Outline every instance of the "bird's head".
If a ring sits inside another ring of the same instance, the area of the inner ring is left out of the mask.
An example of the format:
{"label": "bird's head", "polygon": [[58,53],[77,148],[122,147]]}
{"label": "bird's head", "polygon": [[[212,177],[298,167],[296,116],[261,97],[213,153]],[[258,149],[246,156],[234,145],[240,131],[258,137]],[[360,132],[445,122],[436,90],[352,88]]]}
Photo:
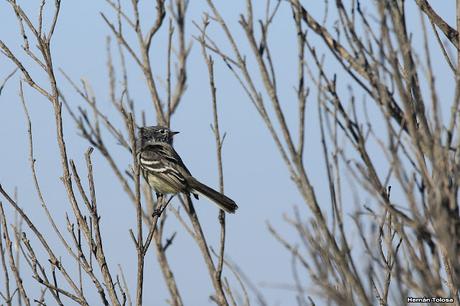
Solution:
{"label": "bird's head", "polygon": [[138,137],[137,142],[138,140],[137,149],[141,149],[148,145],[160,142],[172,144],[173,140],[173,136],[179,132],[172,131],[168,127],[162,126],[148,126],[139,128]]}

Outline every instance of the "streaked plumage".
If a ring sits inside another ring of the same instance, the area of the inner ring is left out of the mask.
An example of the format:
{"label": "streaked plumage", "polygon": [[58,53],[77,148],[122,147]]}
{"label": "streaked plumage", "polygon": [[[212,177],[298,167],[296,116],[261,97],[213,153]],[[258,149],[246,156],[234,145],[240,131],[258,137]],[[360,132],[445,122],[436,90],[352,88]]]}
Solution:
{"label": "streaked plumage", "polygon": [[198,193],[204,195],[218,205],[219,207],[227,212],[234,213],[238,207],[234,201],[224,195],[201,183],[193,177],[173,147],[172,142],[173,136],[178,132],[174,132],[165,127],[159,126],[154,126],[150,127],[144,127],[139,130],[139,134],[137,142],[138,157],[138,161],[141,167],[143,175],[151,187],[158,193],[163,194],[192,193],[198,199]]}

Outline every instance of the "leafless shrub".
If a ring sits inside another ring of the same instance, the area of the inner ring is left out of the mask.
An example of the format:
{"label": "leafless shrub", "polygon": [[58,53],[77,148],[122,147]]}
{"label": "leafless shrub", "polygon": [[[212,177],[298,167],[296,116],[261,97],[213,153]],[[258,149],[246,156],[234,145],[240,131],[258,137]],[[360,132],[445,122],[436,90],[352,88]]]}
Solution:
{"label": "leafless shrub", "polygon": [[[373,305],[376,300],[381,305],[406,303],[406,297],[438,296],[449,297],[459,304],[458,282],[459,278],[458,235],[459,224],[458,199],[458,137],[456,133],[459,100],[458,87],[458,69],[445,44],[458,48],[458,33],[432,9],[428,1],[415,1],[421,15],[417,23],[423,35],[419,46],[412,39],[407,1],[380,1],[370,4],[360,1],[324,3],[325,12],[323,21],[314,17],[306,5],[294,0],[284,3],[267,1],[266,19],[255,20],[252,1],[247,1],[247,10],[239,19],[246,38],[238,37],[235,29],[229,27],[213,2],[209,0],[210,16],[198,27],[202,34],[201,42],[228,65],[262,118],[276,145],[295,185],[312,213],[312,218],[306,221],[296,208],[293,216],[284,218],[297,232],[303,247],[286,239],[270,225],[269,230],[294,257],[296,289],[300,305],[313,302],[304,296],[316,292],[324,299],[339,305]],[[298,65],[296,89],[297,93],[298,123],[296,128],[290,128],[286,120],[285,109],[293,105],[278,93],[283,78],[276,73],[275,65],[283,60],[273,57],[268,37],[280,5],[290,5],[297,34]],[[316,93],[321,141],[330,195],[330,203],[320,203],[309,172],[305,166],[306,106],[310,91]],[[357,190],[365,190],[372,196],[373,206],[358,204],[358,209],[352,218],[360,235],[365,254],[351,249],[351,224],[346,219],[345,198],[350,198],[343,181],[347,175],[352,177]],[[441,100],[435,85],[437,69],[433,67],[433,58],[428,43],[436,40],[448,67],[456,85],[454,99],[450,104]],[[219,27],[231,46],[229,50],[223,49],[205,32],[209,24]],[[297,276],[308,272],[315,289],[307,293]],[[341,66],[341,73],[326,68],[332,57]],[[442,110],[451,109],[450,121],[442,121]],[[332,9],[337,17],[332,27],[328,17]],[[401,190],[402,196],[392,197],[391,189]],[[339,83],[344,80],[349,83],[349,93]],[[386,160],[371,151],[380,148]],[[442,32],[449,41],[443,43],[437,31]],[[431,23],[433,31],[428,33],[425,22]],[[247,46],[252,50],[248,55],[241,50]],[[363,254],[366,259],[366,268],[361,264]],[[372,101],[372,115],[367,111]],[[370,223],[375,230],[365,230]],[[385,118],[380,122],[372,117]]]}
{"label": "leafless shrub", "polygon": [[[42,297],[34,301],[45,305],[51,296],[57,304],[64,305],[69,299],[79,304],[86,305],[92,304],[82,287],[82,273],[88,277],[99,294],[101,304],[108,305],[142,304],[144,283],[144,264],[147,251],[152,243],[156,251],[158,261],[171,296],[169,303],[181,306],[183,302],[176,281],[166,256],[166,250],[173,242],[174,236],[164,239],[163,230],[167,214],[165,210],[169,201],[155,201],[147,185],[140,178],[136,157],[135,141],[136,127],[145,125],[145,118],[137,118],[134,101],[130,98],[126,57],[131,57],[143,73],[157,117],[157,123],[168,126],[186,88],[187,71],[186,62],[190,48],[184,35],[185,17],[188,2],[156,0],[156,18],[147,30],[142,28],[138,1],[132,1],[128,11],[120,3],[106,0],[117,16],[113,22],[102,12],[102,17],[116,39],[117,55],[121,62],[121,67],[115,67],[113,60],[113,48],[108,38],[107,46],[111,103],[123,121],[120,127],[100,109],[90,84],[82,80],[79,86],[64,71],[60,71],[86,103],[86,107],[76,107],[66,101],[64,94],[59,88],[52,56],[52,38],[57,25],[61,2],[54,1],[54,12],[49,29],[45,31],[43,18],[47,5],[44,0],[40,6],[38,26],[34,24],[30,17],[16,1],[8,1],[17,17],[23,41],[23,50],[46,74],[49,79],[41,85],[29,73],[29,67],[1,40],[0,47],[4,55],[18,67],[25,82],[49,100],[53,107],[63,174],[62,179],[73,215],[67,217],[67,234],[63,233],[53,218],[43,197],[35,167],[32,126],[21,84],[20,93],[28,125],[31,168],[37,193],[49,222],[65,248],[78,267],[79,278],[72,277],[62,260],[55,255],[54,249],[29,216],[9,194],[6,190],[0,187],[0,192],[34,234],[33,241],[37,240],[49,256],[47,261],[37,255],[36,246],[32,246],[28,238],[22,234],[20,228],[14,227],[14,237],[18,237],[22,254],[33,272],[32,276],[43,288]],[[137,229],[129,231],[137,252],[137,282],[135,295],[130,293],[122,272],[117,273],[108,263],[101,234],[101,229],[91,155],[95,148],[106,159],[137,212]],[[188,226],[176,209],[175,214],[179,217],[198,245],[206,264],[215,293],[212,297],[219,305],[228,304],[227,299],[232,297],[232,289],[222,276],[225,238],[225,217],[222,211],[219,218],[221,225],[221,246],[215,262],[190,198],[181,199],[190,222]],[[21,279],[11,246],[13,240],[2,208],[1,214],[3,238],[6,246],[1,248],[2,265],[6,280],[4,301],[11,306],[15,293],[25,304],[30,305],[30,299]],[[62,126],[62,108],[64,104],[80,133],[91,145],[85,155],[88,188],[81,178],[81,171],[68,156]],[[153,38],[162,27],[168,27],[166,101],[161,101],[150,59]],[[107,145],[103,130],[107,130],[113,138],[132,154],[132,162],[128,168],[120,163]],[[216,100],[214,95],[214,123],[218,156],[223,148],[218,124]],[[14,293],[10,287],[10,273],[13,273],[18,288]],[[137,44],[128,43],[127,35],[137,37]],[[174,59],[177,73],[172,73],[171,66]],[[212,62],[208,61],[211,81],[212,79]],[[223,186],[222,170],[220,171],[221,190]],[[2,87],[11,76],[14,72],[5,78]],[[122,80],[120,87],[117,81],[118,75]],[[133,11],[133,17],[128,14],[129,9]],[[219,157],[219,170],[223,163]],[[176,52],[173,60],[173,43]],[[167,15],[170,23],[164,23]]]}
{"label": "leafless shrub", "polygon": [[[268,230],[292,256],[294,290],[299,305],[330,304],[344,305],[407,304],[407,297],[433,296],[451,298],[458,306],[460,277],[459,248],[460,227],[458,206],[459,162],[458,117],[460,98],[459,48],[458,33],[424,0],[416,0],[411,4],[418,12],[409,12],[407,1],[376,1],[371,4],[358,1],[324,1],[324,17],[321,21],[300,0],[266,1],[265,18],[256,21],[255,2],[248,0],[239,21],[246,37],[237,37],[237,30],[229,26],[212,0],[207,0],[209,10],[200,22],[194,21],[198,33],[194,37],[201,49],[208,72],[220,190],[224,189],[222,151],[225,134],[219,129],[218,96],[219,83],[214,80],[214,60],[223,60],[259,114],[310,214],[307,219],[299,207],[283,218],[297,233],[298,242],[286,237],[269,224]],[[225,255],[226,222],[224,212],[219,213],[220,243],[218,251],[210,247],[190,197],[181,197],[182,209],[168,207],[168,199],[156,200],[140,176],[135,153],[136,128],[146,124],[145,114],[131,97],[127,61],[133,61],[144,77],[157,123],[169,126],[187,87],[187,62],[192,40],[185,35],[188,0],[155,0],[155,20],[143,20],[139,2],[106,1],[116,17],[100,14],[115,40],[107,39],[107,60],[110,101],[120,120],[111,117],[101,107],[90,83],[84,80],[79,83],[53,64],[52,40],[58,21],[61,2],[56,0],[54,6],[42,1],[37,25],[15,0],[6,0],[17,17],[24,54],[16,54],[0,39],[1,53],[16,66],[21,77],[18,97],[23,106],[28,129],[29,155],[35,190],[49,222],[67,253],[64,261],[15,197],[0,185],[0,192],[5,202],[0,202],[0,259],[5,282],[0,293],[6,305],[39,303],[91,305],[95,303],[83,289],[83,279],[89,279],[103,305],[143,304],[146,252],[152,246],[170,296],[168,304],[185,305],[166,253],[175,236],[164,237],[165,219],[172,213],[196,242],[205,263],[213,289],[211,299],[219,305],[249,305],[251,294],[261,306],[269,303],[236,264],[230,264]],[[109,263],[102,236],[92,156],[94,149],[105,159],[136,211],[136,230],[129,230],[137,253],[137,280],[134,294],[125,280],[122,266],[117,272]],[[71,214],[66,216],[67,229],[61,229],[50,212],[36,172],[32,124],[23,90],[23,82],[47,99],[53,108],[63,184]],[[274,22],[290,22],[296,34],[297,65],[296,84],[288,84],[277,72],[276,65],[284,60],[276,57],[269,39]],[[319,133],[319,147],[324,157],[326,177],[320,180],[329,188],[329,202],[322,203],[305,163],[308,133]],[[63,129],[63,105],[76,125],[76,129],[91,146],[84,155],[86,169],[79,169],[68,154]],[[158,86],[151,60],[153,38],[162,30],[168,32],[165,87]],[[448,68],[454,83],[452,101],[446,101],[436,86],[439,61]],[[62,73],[85,104],[79,107],[67,101],[55,74]],[[298,122],[290,123],[285,111],[295,103],[282,95],[280,88],[295,85]],[[108,143],[116,141],[131,155],[130,165],[121,164]],[[31,277],[41,288],[40,296],[32,299],[24,280]],[[209,27],[218,27],[228,43],[228,50],[209,33]],[[418,16],[420,40],[413,40],[409,17]],[[314,109],[319,123],[315,131],[308,131],[305,124]],[[276,20],[280,7],[292,10],[292,20]],[[6,207],[13,209],[20,220],[11,225],[5,212]],[[38,67],[47,79],[37,81],[29,71]],[[226,265],[239,286],[231,285],[223,272]],[[53,9],[52,17],[44,23],[44,9]],[[19,267],[19,257],[29,268],[27,276]],[[13,74],[14,70],[3,77],[0,92]],[[457,29],[460,25],[460,1],[457,1]],[[357,208],[352,214],[348,207],[353,200]],[[438,45],[434,54],[429,46],[433,41]],[[330,62],[341,68],[330,71]],[[361,197],[371,197],[370,202],[364,203]]]}

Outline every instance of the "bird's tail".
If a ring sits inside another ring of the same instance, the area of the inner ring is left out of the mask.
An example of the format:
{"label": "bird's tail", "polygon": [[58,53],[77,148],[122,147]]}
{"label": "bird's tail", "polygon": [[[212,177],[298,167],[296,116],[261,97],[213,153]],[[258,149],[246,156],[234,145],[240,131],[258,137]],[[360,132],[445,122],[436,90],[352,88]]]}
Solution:
{"label": "bird's tail", "polygon": [[236,203],[232,199],[213,189],[195,179],[192,177],[187,180],[190,187],[195,191],[201,194],[206,197],[212,201],[221,209],[228,213],[234,213],[238,207]]}

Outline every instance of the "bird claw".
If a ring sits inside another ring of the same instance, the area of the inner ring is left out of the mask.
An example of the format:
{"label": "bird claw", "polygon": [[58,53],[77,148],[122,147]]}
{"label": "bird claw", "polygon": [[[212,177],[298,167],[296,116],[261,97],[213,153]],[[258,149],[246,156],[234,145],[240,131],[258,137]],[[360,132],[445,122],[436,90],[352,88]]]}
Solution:
{"label": "bird claw", "polygon": [[152,212],[152,217],[159,216],[161,215],[162,211],[163,210],[158,209],[154,209],[153,214]]}

